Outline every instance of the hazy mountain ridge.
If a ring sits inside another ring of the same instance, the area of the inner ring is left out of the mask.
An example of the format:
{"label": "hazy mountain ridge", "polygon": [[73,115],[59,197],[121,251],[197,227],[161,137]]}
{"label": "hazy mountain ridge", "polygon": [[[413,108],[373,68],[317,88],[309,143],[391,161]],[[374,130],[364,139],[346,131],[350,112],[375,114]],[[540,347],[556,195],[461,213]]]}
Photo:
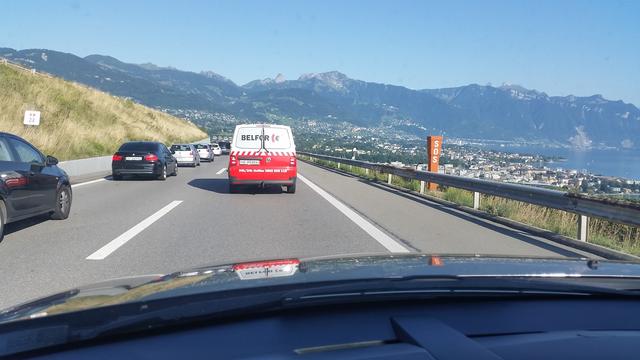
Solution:
{"label": "hazy mountain ridge", "polygon": [[449,136],[510,140],[541,140],[585,146],[600,145],[623,147],[640,147],[640,110],[631,104],[607,100],[598,94],[587,97],[565,96],[549,96],[545,93],[516,85],[506,84],[498,87],[473,84],[452,88],[413,90],[406,87],[354,80],[337,71],[304,74],[294,80],[287,80],[281,73],[272,79],[254,80],[240,87],[223,76],[211,71],[196,73],[150,64],[128,64],[109,56],[91,55],[84,58],[44,49],[14,50],[0,47],[0,56],[75,81],[121,96],[125,96],[154,107],[176,109],[194,109],[230,114],[255,121],[278,118],[305,120],[311,119],[329,122],[349,122],[359,126],[375,127],[385,123],[421,136],[430,133],[442,133]]}

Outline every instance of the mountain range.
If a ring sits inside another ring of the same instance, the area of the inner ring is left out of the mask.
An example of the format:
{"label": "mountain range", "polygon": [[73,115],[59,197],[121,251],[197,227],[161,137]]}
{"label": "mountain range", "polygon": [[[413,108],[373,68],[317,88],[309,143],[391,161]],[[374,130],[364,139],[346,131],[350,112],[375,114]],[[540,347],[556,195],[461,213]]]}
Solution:
{"label": "mountain range", "polygon": [[394,126],[400,131],[417,135],[436,134],[475,139],[545,141],[583,147],[602,145],[623,148],[640,147],[640,110],[632,104],[604,99],[601,94],[585,97],[569,96],[550,96],[542,92],[515,85],[489,86],[473,84],[451,88],[414,90],[406,87],[355,80],[337,71],[305,74],[294,80],[287,80],[280,74],[272,79],[254,80],[242,86],[212,71],[196,73],[152,64],[129,64],[109,56],[90,55],[83,58],[72,54],[43,49],[16,50],[8,48],[0,48],[0,57],[120,96],[127,97],[146,105],[164,109],[184,109],[226,114],[249,121],[312,120],[334,123],[347,123],[363,127]]}

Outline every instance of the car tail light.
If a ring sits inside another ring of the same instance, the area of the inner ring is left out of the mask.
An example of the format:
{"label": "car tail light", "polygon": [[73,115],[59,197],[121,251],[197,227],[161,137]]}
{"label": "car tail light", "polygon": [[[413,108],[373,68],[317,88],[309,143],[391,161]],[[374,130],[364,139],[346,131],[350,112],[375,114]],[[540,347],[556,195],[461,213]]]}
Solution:
{"label": "car tail light", "polygon": [[232,165],[236,165],[237,163],[236,157],[235,155],[231,155],[230,158],[230,164]]}
{"label": "car tail light", "polygon": [[295,157],[291,157],[290,160],[290,166],[295,166],[296,164],[296,159]]}
{"label": "car tail light", "polygon": [[154,154],[149,154],[144,157],[145,161],[153,162],[158,161],[158,156]]}
{"label": "car tail light", "polygon": [[121,161],[123,160],[123,156],[118,154],[114,154],[112,157],[112,161]]}

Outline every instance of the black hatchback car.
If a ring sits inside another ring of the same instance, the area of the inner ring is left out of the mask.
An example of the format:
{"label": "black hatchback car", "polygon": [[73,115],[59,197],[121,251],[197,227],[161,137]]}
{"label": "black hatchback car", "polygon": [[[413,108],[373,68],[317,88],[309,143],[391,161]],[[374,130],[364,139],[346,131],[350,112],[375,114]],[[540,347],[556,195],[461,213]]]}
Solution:
{"label": "black hatchback car", "polygon": [[161,180],[165,180],[169,174],[176,177],[178,170],[177,161],[169,149],[164,144],[157,142],[152,142],[136,141],[124,143],[112,157],[112,176],[114,180],[118,180],[122,179],[123,175],[151,175],[156,177]]}
{"label": "black hatchback car", "polygon": [[2,240],[5,224],[31,217],[49,213],[52,219],[65,219],[69,216],[72,199],[72,192],[68,175],[57,166],[58,160],[51,156],[45,156],[37,149],[25,140],[12,134],[0,132],[0,240]]}

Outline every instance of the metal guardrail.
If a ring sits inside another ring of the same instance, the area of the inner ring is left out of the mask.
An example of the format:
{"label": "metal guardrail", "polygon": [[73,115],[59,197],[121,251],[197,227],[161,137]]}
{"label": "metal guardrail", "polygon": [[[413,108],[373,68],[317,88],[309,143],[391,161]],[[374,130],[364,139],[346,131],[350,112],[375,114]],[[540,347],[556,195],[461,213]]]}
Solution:
{"label": "metal guardrail", "polygon": [[587,241],[588,217],[595,217],[622,224],[640,227],[640,205],[631,204],[602,199],[595,199],[561,191],[535,187],[531,186],[480,179],[463,177],[432,172],[420,171],[408,167],[402,168],[389,165],[303,152],[297,152],[298,154],[323,160],[354,166],[379,172],[389,174],[389,184],[392,176],[397,176],[421,181],[421,193],[424,193],[424,184],[429,182],[470,191],[474,193],[474,208],[479,209],[480,194],[486,194],[579,214],[577,238],[582,241]]}

